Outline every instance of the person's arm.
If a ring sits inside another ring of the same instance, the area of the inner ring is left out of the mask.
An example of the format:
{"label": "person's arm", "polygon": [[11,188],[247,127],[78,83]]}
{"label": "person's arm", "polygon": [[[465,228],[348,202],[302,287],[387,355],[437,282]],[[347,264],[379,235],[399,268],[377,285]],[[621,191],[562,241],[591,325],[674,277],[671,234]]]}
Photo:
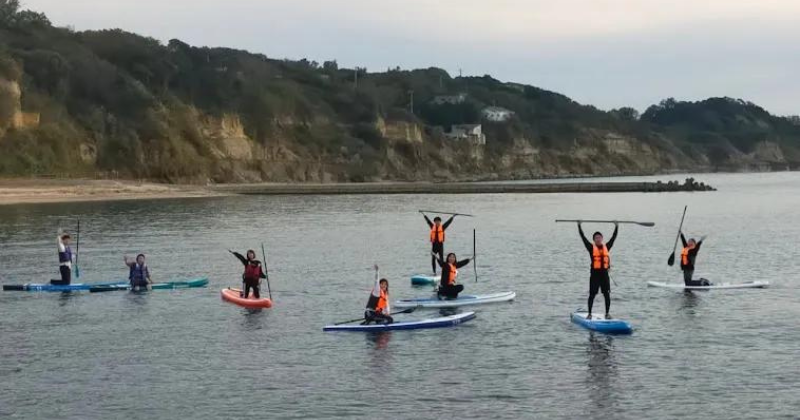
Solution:
{"label": "person's arm", "polygon": [[429,227],[430,228],[434,227],[433,226],[433,222],[429,219],[427,215],[423,214],[423,216]]}
{"label": "person's arm", "polygon": [[452,215],[442,226],[443,230],[446,230],[453,221],[455,217],[455,215]]}
{"label": "person's arm", "polygon": [[374,267],[375,271],[375,282],[371,294],[376,297],[380,297],[380,283],[379,268],[376,264]]}
{"label": "person's arm", "polygon": [[470,263],[471,259],[468,258],[457,262],[456,265],[457,268],[461,268],[461,267],[465,266]]}
{"label": "person's arm", "polygon": [[694,250],[695,255],[698,253],[700,248],[704,241],[706,237],[707,236],[702,236],[697,243]]}
{"label": "person's arm", "polygon": [[243,265],[247,265],[247,259],[242,255],[240,253],[229,250],[228,251],[241,261]]}
{"label": "person's arm", "polygon": [[440,267],[444,267],[445,266],[445,262],[434,252],[431,252],[432,256],[433,256],[440,266]]}
{"label": "person's arm", "polygon": [[60,230],[57,237],[57,241],[58,251],[61,252],[66,252],[66,248],[65,245],[64,245],[61,237],[63,233]]}
{"label": "person's arm", "polygon": [[592,245],[585,236],[584,232],[583,232],[581,223],[578,223],[578,229],[580,238],[581,237],[582,241],[584,244],[587,251],[592,252]]}
{"label": "person's arm", "polygon": [[607,242],[606,247],[610,250],[614,244],[615,241],[617,237],[619,226],[616,222],[615,224],[615,228],[612,235],[611,239]]}
{"label": "person's arm", "polygon": [[135,261],[130,261],[127,255],[122,258],[124,258],[124,262],[126,266],[131,267],[135,264]]}
{"label": "person's arm", "polygon": [[680,234],[680,237],[683,247],[686,247],[688,245],[684,235],[682,231]]}

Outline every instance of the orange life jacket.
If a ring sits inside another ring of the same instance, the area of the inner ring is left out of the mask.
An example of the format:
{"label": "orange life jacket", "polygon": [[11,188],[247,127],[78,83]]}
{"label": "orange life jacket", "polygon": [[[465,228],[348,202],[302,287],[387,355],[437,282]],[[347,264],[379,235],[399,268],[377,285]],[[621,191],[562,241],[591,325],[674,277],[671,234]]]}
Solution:
{"label": "orange life jacket", "polygon": [[445,240],[445,234],[443,226],[441,225],[438,226],[434,224],[430,232],[430,241],[433,243],[443,243]]}
{"label": "orange life jacket", "polygon": [[382,290],[380,292],[380,297],[379,297],[374,310],[377,312],[382,313],[386,310],[388,301],[386,292]]}
{"label": "orange life jacket", "polygon": [[610,258],[608,249],[605,244],[600,247],[593,244],[592,259],[592,269],[598,270],[602,269],[606,269],[606,270],[610,268]]}
{"label": "orange life jacket", "polygon": [[458,272],[457,268],[455,264],[447,263],[449,267],[448,275],[446,279],[445,280],[445,284],[448,285],[453,285],[455,284],[458,273]]}
{"label": "orange life jacket", "polygon": [[243,279],[248,280],[255,280],[260,279],[261,275],[261,268],[260,263],[254,264],[249,261],[244,270]]}
{"label": "orange life jacket", "polygon": [[690,265],[689,254],[689,253],[694,247],[689,246],[682,248],[681,257],[681,265],[685,267],[686,266]]}

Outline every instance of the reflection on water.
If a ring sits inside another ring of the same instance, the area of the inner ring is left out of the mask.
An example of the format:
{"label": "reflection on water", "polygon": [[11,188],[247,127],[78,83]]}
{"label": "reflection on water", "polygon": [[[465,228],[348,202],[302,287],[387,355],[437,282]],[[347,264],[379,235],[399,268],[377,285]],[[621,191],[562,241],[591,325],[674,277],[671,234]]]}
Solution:
{"label": "reflection on water", "polygon": [[597,409],[606,409],[616,405],[615,381],[617,374],[617,366],[614,353],[614,336],[590,332],[587,351],[589,357],[586,381],[586,388],[589,392],[589,397],[592,403],[591,406]]}
{"label": "reflection on water", "polygon": [[[385,350],[390,342],[392,336],[390,331],[382,331],[384,332],[369,333],[365,335],[369,343],[374,346],[375,350]],[[386,356],[381,353],[373,353],[373,355],[381,359],[382,359]]]}

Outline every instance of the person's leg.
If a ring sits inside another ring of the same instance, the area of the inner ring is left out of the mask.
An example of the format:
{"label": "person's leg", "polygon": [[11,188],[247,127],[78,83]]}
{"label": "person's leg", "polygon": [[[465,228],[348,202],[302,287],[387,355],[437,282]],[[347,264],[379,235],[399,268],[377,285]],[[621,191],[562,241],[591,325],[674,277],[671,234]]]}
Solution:
{"label": "person's leg", "polygon": [[380,313],[375,313],[374,318],[384,324],[389,324],[393,323],[393,318],[390,316]]}
{"label": "person's leg", "polygon": [[453,286],[452,298],[457,298],[459,293],[460,293],[464,290],[464,286],[460,284]]}
{"label": "person's leg", "polygon": [[253,294],[256,299],[260,299],[260,287],[257,283],[252,286]]}
{"label": "person's leg", "polygon": [[436,258],[433,254],[437,253],[437,248],[436,244],[432,244],[432,246],[431,251],[432,249],[431,262],[432,272],[435,277],[436,274],[436,269],[437,263]]}
{"label": "person's leg", "polygon": [[604,296],[605,306],[605,313],[607,319],[609,316],[611,302],[610,293],[610,278],[607,272],[600,283],[601,290]]}
{"label": "person's leg", "polygon": [[71,270],[69,267],[65,266],[60,266],[60,271],[62,284],[65,285],[69,285],[71,282]]}
{"label": "person's leg", "polygon": [[249,296],[251,286],[249,282],[245,281],[244,286],[244,296],[243,296],[246,300]]}
{"label": "person's leg", "polygon": [[588,300],[587,304],[588,308],[588,315],[592,315],[593,304],[595,297],[598,292],[599,288],[599,281],[593,273],[590,277],[590,288]]}
{"label": "person's leg", "polygon": [[693,272],[695,271],[692,269],[684,269],[683,271],[684,281],[687,286],[692,284]]}

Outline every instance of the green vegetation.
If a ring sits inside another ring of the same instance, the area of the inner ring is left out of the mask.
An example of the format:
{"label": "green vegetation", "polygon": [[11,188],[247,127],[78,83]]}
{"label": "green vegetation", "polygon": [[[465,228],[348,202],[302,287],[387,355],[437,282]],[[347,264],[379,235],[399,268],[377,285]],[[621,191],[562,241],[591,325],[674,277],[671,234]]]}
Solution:
{"label": "green vegetation", "polygon": [[[530,86],[506,83],[488,77],[454,77],[437,68],[406,71],[398,69],[371,73],[363,69],[343,69],[334,61],[327,62],[274,60],[260,54],[223,48],[193,47],[175,39],[164,45],[157,40],[118,30],[76,32],[52,26],[44,14],[20,9],[18,0],[0,0],[0,82],[18,82],[22,95],[19,104],[0,86],[0,175],[66,175],[101,173],[169,181],[312,180],[362,181],[385,178],[396,179],[529,176],[571,173],[620,173],[744,165],[743,156],[755,152],[764,141],[779,146],[784,158],[770,164],[796,165],[800,160],[800,119],[776,117],[751,103],[720,97],[693,103],[667,99],[641,115],[632,107],[607,112],[575,102],[565,96]],[[481,123],[481,110],[488,106],[503,107],[515,113],[508,122],[482,122],[487,143],[485,148],[454,143],[443,136],[451,124]],[[649,149],[649,155],[639,158],[636,151],[619,152],[607,138],[622,138]],[[40,115],[38,124],[14,128],[10,122],[18,111]],[[436,105],[434,97],[466,93],[464,102]],[[419,127],[423,142],[401,138],[410,127]],[[234,156],[227,149],[243,143],[253,153]],[[538,153],[534,158],[519,152],[521,144]]]}

